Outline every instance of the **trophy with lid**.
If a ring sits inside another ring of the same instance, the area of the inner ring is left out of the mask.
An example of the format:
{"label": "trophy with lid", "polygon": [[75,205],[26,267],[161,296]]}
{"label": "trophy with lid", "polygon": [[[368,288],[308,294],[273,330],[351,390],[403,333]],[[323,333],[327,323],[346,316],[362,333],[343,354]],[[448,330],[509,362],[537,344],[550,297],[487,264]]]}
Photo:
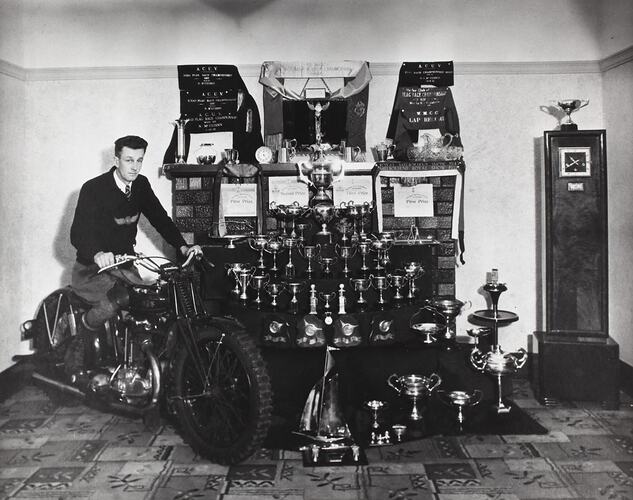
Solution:
{"label": "trophy with lid", "polygon": [[492,328],[492,344],[489,352],[483,353],[477,345],[471,352],[470,357],[471,364],[478,370],[489,374],[497,378],[498,400],[496,406],[497,414],[509,413],[512,408],[503,403],[502,395],[501,377],[512,374],[522,367],[527,360],[527,351],[521,347],[517,352],[504,352],[499,344],[498,337],[498,327],[518,320],[518,316],[514,312],[498,310],[498,303],[501,293],[507,290],[506,284],[498,282],[498,271],[494,269],[488,275],[487,281],[483,288],[490,295],[492,308],[473,312],[473,318],[491,324]]}

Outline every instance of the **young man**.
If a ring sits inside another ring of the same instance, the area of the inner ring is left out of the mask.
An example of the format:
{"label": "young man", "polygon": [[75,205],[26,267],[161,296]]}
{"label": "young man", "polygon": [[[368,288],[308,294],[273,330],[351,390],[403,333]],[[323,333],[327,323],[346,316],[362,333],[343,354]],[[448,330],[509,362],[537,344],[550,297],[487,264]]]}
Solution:
{"label": "young man", "polygon": [[[142,213],[164,239],[184,256],[192,252],[200,254],[203,250],[197,245],[189,247],[155,195],[146,177],[140,174],[147,145],[145,140],[137,136],[126,136],[115,140],[114,165],[109,171],[86,182],[81,188],[70,233],[71,243],[77,250],[77,258],[72,271],[72,286],[75,292],[93,306],[82,318],[83,327],[95,331],[107,320],[115,316],[118,310],[116,301],[107,295],[113,295],[113,288],[118,282],[117,278],[108,272],[97,274],[98,269],[115,263],[115,254],[133,254],[139,217]],[[134,267],[118,268],[115,274],[136,283],[141,283],[142,279]]]}

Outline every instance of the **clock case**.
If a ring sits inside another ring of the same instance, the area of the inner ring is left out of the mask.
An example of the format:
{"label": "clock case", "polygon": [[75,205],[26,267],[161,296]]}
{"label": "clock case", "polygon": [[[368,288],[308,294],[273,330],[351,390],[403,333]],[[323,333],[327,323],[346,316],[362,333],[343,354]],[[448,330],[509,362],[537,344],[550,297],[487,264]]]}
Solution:
{"label": "clock case", "polygon": [[[617,408],[619,404],[618,377],[619,345],[609,337],[608,322],[608,276],[606,130],[587,130],[575,131],[563,130],[544,132],[544,174],[541,181],[543,217],[542,223],[544,263],[542,280],[545,299],[543,306],[544,331],[535,332],[538,354],[534,359],[536,368],[533,372],[536,396],[545,404],[555,404],[562,400],[601,401],[607,408]],[[572,172],[561,164],[561,151],[587,150],[588,165],[579,172]]]}

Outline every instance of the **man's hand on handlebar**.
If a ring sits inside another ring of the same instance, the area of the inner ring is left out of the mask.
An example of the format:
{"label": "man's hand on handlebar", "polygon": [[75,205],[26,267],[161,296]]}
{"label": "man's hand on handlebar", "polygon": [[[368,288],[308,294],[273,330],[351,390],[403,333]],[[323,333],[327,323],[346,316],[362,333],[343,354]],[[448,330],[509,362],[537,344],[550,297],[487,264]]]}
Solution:
{"label": "man's hand on handlebar", "polygon": [[180,251],[183,256],[187,257],[192,253],[196,256],[202,256],[203,254],[202,248],[199,245],[187,246],[184,245],[180,247]]}
{"label": "man's hand on handlebar", "polygon": [[94,255],[93,259],[100,269],[113,264],[116,262],[115,255],[111,252],[106,252],[100,251]]}

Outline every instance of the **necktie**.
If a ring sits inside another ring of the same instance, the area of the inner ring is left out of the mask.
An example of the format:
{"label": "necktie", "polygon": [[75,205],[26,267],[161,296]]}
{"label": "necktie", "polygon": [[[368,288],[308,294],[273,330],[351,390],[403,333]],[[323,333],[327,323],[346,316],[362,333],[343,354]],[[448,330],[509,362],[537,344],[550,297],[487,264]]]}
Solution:
{"label": "necktie", "polygon": [[131,194],[131,187],[130,185],[126,185],[125,188],[125,195],[128,200],[130,200]]}

